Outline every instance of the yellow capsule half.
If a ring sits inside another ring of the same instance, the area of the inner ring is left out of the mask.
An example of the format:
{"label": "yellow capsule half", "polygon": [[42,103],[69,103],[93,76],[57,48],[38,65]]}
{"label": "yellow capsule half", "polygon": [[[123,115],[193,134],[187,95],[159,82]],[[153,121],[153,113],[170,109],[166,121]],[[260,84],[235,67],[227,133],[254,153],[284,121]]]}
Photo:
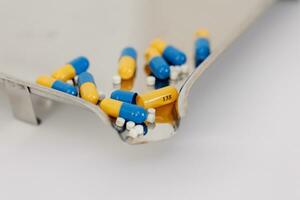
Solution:
{"label": "yellow capsule half", "polygon": [[113,117],[117,118],[119,115],[120,110],[123,102],[118,101],[113,99],[106,98],[102,100],[100,104],[100,108],[108,115],[112,117]]}
{"label": "yellow capsule half", "polygon": [[161,56],[161,55],[157,49],[152,47],[150,47],[146,49],[145,55],[145,59],[148,64],[150,60],[155,57]]}
{"label": "yellow capsule half", "polygon": [[99,99],[99,95],[96,87],[95,84],[88,82],[81,85],[79,92],[80,90],[80,97],[85,100],[91,102],[89,103],[97,104],[97,103]]}
{"label": "yellow capsule half", "polygon": [[78,77],[78,84],[80,95],[81,98],[85,100],[91,102],[89,103],[97,104],[99,100],[99,95],[93,76],[88,72],[82,72]]}
{"label": "yellow capsule half", "polygon": [[145,108],[146,109],[151,108],[155,108],[159,107],[172,103],[176,101],[178,97],[178,93],[176,88],[172,86],[168,86],[157,90],[154,90],[150,92],[143,94],[137,96],[137,104]]}
{"label": "yellow capsule half", "polygon": [[157,49],[160,54],[162,54],[167,46],[167,43],[161,39],[159,38],[154,39],[150,44],[150,47]]}
{"label": "yellow capsule half", "polygon": [[127,56],[122,56],[119,61],[119,65],[118,72],[122,80],[128,80],[132,78],[133,78],[134,75],[136,70],[136,61],[133,57]]}
{"label": "yellow capsule half", "polygon": [[36,81],[37,84],[50,88],[51,88],[54,83],[56,80],[54,78],[44,75],[40,76],[39,76]]}
{"label": "yellow capsule half", "polygon": [[197,38],[209,38],[210,36],[210,34],[208,30],[203,28],[202,29],[198,29],[196,32],[196,34],[195,34]]}
{"label": "yellow capsule half", "polygon": [[76,76],[76,72],[74,68],[71,64],[66,64],[66,65],[62,67],[55,71],[52,75],[52,77],[58,80],[60,80],[64,82],[65,82],[72,79]]}

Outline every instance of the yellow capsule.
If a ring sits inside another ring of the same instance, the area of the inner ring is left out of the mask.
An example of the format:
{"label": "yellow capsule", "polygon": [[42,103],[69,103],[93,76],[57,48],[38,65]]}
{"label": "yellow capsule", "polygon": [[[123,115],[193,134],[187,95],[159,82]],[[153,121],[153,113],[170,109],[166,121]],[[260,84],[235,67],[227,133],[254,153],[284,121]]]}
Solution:
{"label": "yellow capsule", "polygon": [[159,107],[172,103],[176,101],[178,97],[178,93],[176,88],[172,86],[168,86],[157,90],[154,90],[150,92],[140,95],[138,95],[137,100],[137,104],[147,109],[150,108],[155,108]]}
{"label": "yellow capsule", "polygon": [[55,71],[52,75],[53,78],[60,80],[64,82],[65,82],[72,79],[76,76],[76,72],[72,65],[70,64],[66,64],[66,65]]}
{"label": "yellow capsule", "polygon": [[157,38],[155,39],[150,43],[150,47],[157,49],[160,54],[164,54],[163,53],[167,46],[167,43],[161,39]]}
{"label": "yellow capsule", "polygon": [[203,28],[198,30],[197,30],[195,35],[196,35],[197,38],[200,38],[198,37],[203,38],[209,38],[210,36],[210,34],[208,30]]}

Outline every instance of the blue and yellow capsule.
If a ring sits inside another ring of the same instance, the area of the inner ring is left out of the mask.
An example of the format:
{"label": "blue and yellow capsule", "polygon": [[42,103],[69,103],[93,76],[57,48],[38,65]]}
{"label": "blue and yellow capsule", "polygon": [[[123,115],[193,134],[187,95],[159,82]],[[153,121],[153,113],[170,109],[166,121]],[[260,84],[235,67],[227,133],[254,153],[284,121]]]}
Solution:
{"label": "blue and yellow capsule", "polygon": [[170,77],[170,67],[169,65],[164,59],[158,51],[157,49],[151,47],[146,50],[145,57],[146,61],[149,66],[152,73],[155,77],[162,80],[167,79]]}
{"label": "blue and yellow capsule", "polygon": [[136,98],[138,94],[137,93],[123,90],[115,90],[111,95],[111,99],[113,99],[124,102],[132,104],[136,104]]}
{"label": "blue and yellow capsule", "polygon": [[100,108],[108,115],[115,118],[120,117],[124,118],[126,120],[135,122],[136,124],[140,124],[146,121],[148,115],[147,111],[143,108],[139,106],[127,103],[112,99],[106,98],[102,100],[100,104]]}
{"label": "blue and yellow capsule", "polygon": [[99,100],[99,95],[93,76],[88,72],[82,72],[78,77],[78,81],[79,93],[81,98],[94,104],[97,104]]}
{"label": "blue and yellow capsule", "polygon": [[209,32],[205,29],[201,29],[196,32],[196,38],[197,38],[195,42],[195,67],[197,67],[209,56],[211,52],[209,38]]}
{"label": "blue and yellow capsule", "polygon": [[175,47],[171,45],[169,45],[164,41],[160,39],[155,39],[151,42],[150,46],[158,50],[159,52],[166,60],[170,65],[176,65],[174,66],[186,64],[187,58],[184,52],[181,51]]}
{"label": "blue and yellow capsule", "polygon": [[73,86],[60,80],[57,80],[51,77],[47,76],[39,76],[37,80],[36,81],[37,84],[50,88],[66,93],[75,96],[77,96],[77,89]]}
{"label": "blue and yellow capsule", "polygon": [[77,75],[81,74],[83,72],[87,71],[87,70],[89,66],[89,62],[87,58],[83,57],[78,57],[70,62],[64,66],[55,71],[52,75],[53,78],[60,80],[64,82],[65,82],[72,79]]}
{"label": "blue and yellow capsule", "polygon": [[119,64],[118,73],[122,80],[128,80],[133,78],[136,71],[136,67],[137,53],[135,49],[131,47],[126,47],[122,52],[119,60]]}

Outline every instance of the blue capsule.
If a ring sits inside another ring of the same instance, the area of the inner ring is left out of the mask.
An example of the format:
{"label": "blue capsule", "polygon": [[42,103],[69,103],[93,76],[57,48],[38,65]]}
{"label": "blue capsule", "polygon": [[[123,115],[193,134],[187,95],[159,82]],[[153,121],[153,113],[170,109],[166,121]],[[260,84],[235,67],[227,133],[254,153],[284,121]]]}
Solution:
{"label": "blue capsule", "polygon": [[113,99],[124,102],[132,104],[136,104],[136,101],[137,93],[123,90],[117,90],[113,92],[112,91],[111,98]]}

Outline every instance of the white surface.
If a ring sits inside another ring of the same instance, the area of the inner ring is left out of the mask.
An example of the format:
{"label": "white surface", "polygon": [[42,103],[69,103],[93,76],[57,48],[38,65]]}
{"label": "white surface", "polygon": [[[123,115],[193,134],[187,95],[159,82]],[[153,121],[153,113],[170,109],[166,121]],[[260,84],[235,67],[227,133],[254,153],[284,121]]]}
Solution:
{"label": "white surface", "polygon": [[98,121],[92,114],[73,107],[58,105],[39,128],[13,120],[7,101],[0,91],[0,199],[9,200],[25,199],[36,200],[70,199],[74,200],[113,199],[221,199],[290,199],[300,199],[300,127],[299,123],[300,103],[300,62],[299,58],[300,46],[299,34],[300,6],[298,2],[280,3],[271,9],[265,16],[210,68],[194,87],[190,98],[188,115],[184,118],[178,135],[168,141],[137,146],[130,146],[121,142],[116,135],[108,135],[109,127],[97,126]]}

